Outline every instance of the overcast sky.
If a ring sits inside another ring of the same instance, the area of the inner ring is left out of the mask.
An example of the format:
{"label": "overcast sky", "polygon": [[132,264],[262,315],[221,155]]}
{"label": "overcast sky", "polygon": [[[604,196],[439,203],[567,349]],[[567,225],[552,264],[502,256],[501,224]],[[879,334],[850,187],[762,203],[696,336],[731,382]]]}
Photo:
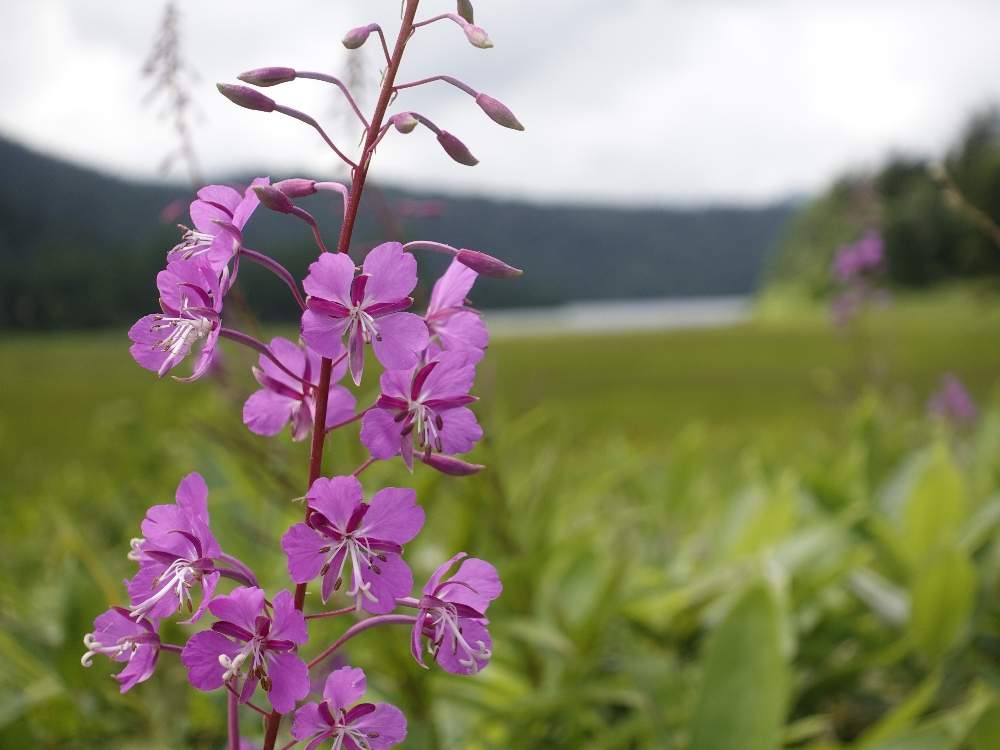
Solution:
{"label": "overcast sky", "polygon": [[[1000,99],[1000,1],[988,0],[478,0],[477,19],[496,43],[490,51],[472,48],[457,27],[444,21],[420,31],[409,46],[401,80],[448,72],[509,104],[528,129],[521,134],[492,125],[467,96],[440,83],[402,94],[396,106],[419,111],[464,139],[482,163],[471,169],[447,161],[427,131],[386,139],[372,173],[383,180],[435,189],[543,199],[655,203],[717,201],[760,202],[817,189],[843,169],[875,163],[892,149],[938,154],[972,110]],[[134,177],[154,177],[172,136],[155,106],[143,105],[142,63],[155,35],[164,0],[4,0],[0,5],[0,132],[31,145],[107,171]],[[262,168],[276,178],[294,175],[329,176],[335,166],[310,129],[279,115],[241,111],[218,95],[213,85],[249,68],[272,64],[340,73],[348,61],[339,41],[345,29],[374,20],[391,32],[398,23],[400,0],[181,0],[184,54],[200,76],[194,90],[200,116],[194,125],[197,154],[211,176]],[[280,102],[309,111],[326,122],[347,148],[357,143],[332,91],[318,82],[300,81],[270,90]],[[362,50],[370,78],[368,106],[377,83],[379,57],[371,44]],[[421,17],[454,9],[449,0],[423,0]]]}

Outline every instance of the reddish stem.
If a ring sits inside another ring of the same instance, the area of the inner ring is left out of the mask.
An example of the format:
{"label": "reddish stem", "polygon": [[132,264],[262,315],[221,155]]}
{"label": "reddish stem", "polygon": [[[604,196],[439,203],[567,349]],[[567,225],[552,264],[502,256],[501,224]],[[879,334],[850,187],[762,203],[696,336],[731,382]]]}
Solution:
{"label": "reddish stem", "polygon": [[[378,101],[366,134],[365,144],[359,163],[353,170],[350,198],[338,242],[338,252],[348,252],[370,163],[393,91],[395,80],[406,45],[412,33],[414,20],[419,0],[406,0],[400,31],[394,49],[384,76]],[[321,474],[328,398],[332,366],[331,358],[323,358],[321,364],[320,381],[317,393],[310,456],[308,485],[312,485]],[[267,719],[263,750],[274,750],[281,721],[281,714],[273,711]],[[301,610],[305,599],[307,584],[296,585],[294,600],[296,608]]]}
{"label": "reddish stem", "polygon": [[331,645],[309,662],[307,666],[311,669],[335,652],[341,646],[356,635],[378,625],[387,624],[412,624],[416,622],[417,617],[408,615],[397,615],[389,614],[370,617],[357,623],[346,631]]}

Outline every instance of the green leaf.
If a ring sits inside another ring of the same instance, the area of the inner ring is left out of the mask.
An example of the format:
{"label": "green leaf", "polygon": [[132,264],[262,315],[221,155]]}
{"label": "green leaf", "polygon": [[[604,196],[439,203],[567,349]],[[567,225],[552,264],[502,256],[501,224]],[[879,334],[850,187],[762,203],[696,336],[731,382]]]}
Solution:
{"label": "green leaf", "polygon": [[1000,705],[994,705],[982,714],[970,737],[971,750],[995,750],[1000,747]]}
{"label": "green leaf", "polygon": [[921,715],[931,703],[941,683],[941,675],[938,670],[928,676],[906,699],[876,723],[873,727],[866,731],[856,746],[858,750],[870,748],[875,745],[895,738],[912,729]]}
{"label": "green leaf", "polygon": [[947,447],[939,443],[933,450],[926,465],[913,486],[903,509],[900,545],[907,562],[915,569],[921,567],[924,560],[933,555],[936,550],[956,540],[961,531],[967,515],[965,493],[962,477],[952,460]]}
{"label": "green leaf", "polygon": [[919,652],[931,661],[938,660],[957,643],[967,630],[972,613],[976,584],[976,571],[963,552],[954,548],[942,551],[916,575],[911,587],[911,614],[908,631],[914,645]]}
{"label": "green leaf", "polygon": [[709,635],[702,656],[703,678],[691,725],[691,750],[772,750],[780,746],[789,683],[788,670],[781,652],[782,616],[776,594],[762,582],[745,592],[728,614]]}

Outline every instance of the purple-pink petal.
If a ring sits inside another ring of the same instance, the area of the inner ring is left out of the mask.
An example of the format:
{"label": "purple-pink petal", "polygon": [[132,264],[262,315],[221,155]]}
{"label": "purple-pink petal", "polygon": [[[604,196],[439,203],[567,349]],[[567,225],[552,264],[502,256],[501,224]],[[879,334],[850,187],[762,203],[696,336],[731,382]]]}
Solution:
{"label": "purple-pink petal", "polygon": [[339,713],[340,709],[345,709],[359,701],[366,691],[366,678],[362,669],[347,666],[334,671],[328,676],[323,693],[324,698],[330,705],[334,714]]}
{"label": "purple-pink petal", "polygon": [[373,340],[372,345],[376,356],[386,369],[409,369],[417,363],[420,354],[427,346],[430,337],[426,324],[420,316],[410,313],[401,312],[379,318],[377,322],[380,338]]}
{"label": "purple-pink petal", "polygon": [[349,318],[339,318],[315,311],[311,308],[304,311],[301,318],[301,336],[311,350],[322,356],[333,359],[340,357],[344,353],[343,335],[349,322]]}
{"label": "purple-pink petal", "polygon": [[377,246],[368,253],[363,263],[363,273],[370,275],[365,291],[365,306],[374,302],[388,302],[407,297],[417,284],[417,263],[412,254],[404,252],[401,244],[397,242],[388,242]]}
{"label": "purple-pink petal", "polygon": [[388,459],[400,453],[401,429],[401,423],[396,420],[392,412],[382,409],[371,409],[363,415],[360,436],[361,441],[369,451],[374,458],[381,460]]}
{"label": "purple-pink petal", "polygon": [[392,542],[402,545],[412,540],[419,532],[425,521],[425,512],[416,502],[416,493],[413,489],[388,487],[379,491],[371,498],[368,509],[358,533],[364,536]]}
{"label": "purple-pink petal", "polygon": [[273,598],[273,606],[272,625],[269,637],[274,640],[287,640],[299,645],[306,643],[308,639],[308,633],[306,623],[302,612],[295,608],[293,595],[288,590],[282,590]]}
{"label": "purple-pink petal", "polygon": [[355,273],[354,263],[346,253],[321,253],[318,259],[309,266],[309,272],[303,283],[303,287],[308,295],[331,301],[337,302],[350,308],[350,289]]}
{"label": "purple-pink petal", "polygon": [[457,310],[433,322],[433,329],[440,341],[443,348],[447,350],[483,350],[489,343],[489,333],[481,317],[477,312],[470,310]]}
{"label": "purple-pink petal", "polygon": [[125,693],[136,685],[149,679],[154,672],[158,660],[159,650],[159,644],[142,643],[133,652],[126,667],[113,678],[120,683],[120,692]]}
{"label": "purple-pink petal", "polygon": [[295,713],[291,729],[291,734],[294,739],[302,741],[328,730],[329,726],[322,718],[319,711],[319,703],[311,702],[300,707]]}
{"label": "purple-pink petal", "polygon": [[397,554],[387,554],[386,559],[377,561],[378,573],[363,565],[361,572],[362,579],[371,586],[370,592],[375,601],[367,597],[362,597],[362,607],[367,611],[373,614],[385,614],[391,612],[395,607],[395,599],[409,595],[413,587],[413,575],[408,565]]}
{"label": "purple-pink petal", "polygon": [[195,634],[188,641],[181,654],[181,660],[187,669],[189,682],[196,688],[207,691],[217,689],[223,685],[224,668],[219,661],[219,655],[225,655],[231,659],[241,651],[240,647],[228,638],[210,629]]}
{"label": "purple-pink petal", "polygon": [[320,477],[311,486],[306,496],[308,506],[322,513],[331,523],[342,528],[346,526],[356,508],[363,498],[363,490],[360,482],[355,476],[338,476],[330,478]]}
{"label": "purple-pink petal", "polygon": [[[476,673],[488,664],[488,659],[482,658],[477,655],[473,656],[474,666],[460,663],[468,658],[467,654],[457,642],[454,633],[449,631],[445,636],[437,652],[436,661],[444,669],[452,674],[463,675],[470,675]],[[487,651],[492,649],[492,642],[486,626],[480,621],[465,618],[462,622],[462,636],[471,647],[476,648],[481,642]]]}
{"label": "purple-pink petal", "polygon": [[241,586],[233,589],[229,595],[216,598],[209,605],[210,612],[221,620],[228,621],[240,626],[250,632],[254,632],[256,619],[263,612],[265,593],[261,588]]}
{"label": "purple-pink petal", "polygon": [[255,434],[263,436],[270,436],[277,435],[293,418],[297,414],[296,409],[301,407],[301,401],[280,394],[268,389],[260,389],[252,394],[244,404],[242,416],[244,424]]}
{"label": "purple-pink petal", "polygon": [[477,272],[461,263],[453,259],[446,271],[438,280],[433,287],[428,307],[429,315],[447,308],[456,307],[464,307],[466,298],[478,277]]}
{"label": "purple-pink petal", "polygon": [[275,710],[281,713],[289,713],[294,709],[295,703],[308,695],[309,691],[309,680],[307,666],[297,654],[290,652],[270,652],[269,657],[268,675],[271,681],[271,686],[268,692],[268,697]]}
{"label": "purple-pink petal", "polygon": [[470,451],[478,441],[482,438],[483,432],[477,421],[474,413],[468,408],[463,407],[448,410],[440,414],[443,421],[443,429],[441,430],[442,452],[448,454],[464,453]]}
{"label": "purple-pink petal", "polygon": [[495,567],[486,561],[476,558],[468,558],[463,561],[458,570],[449,580],[437,586],[438,592],[434,595],[443,600],[466,605],[481,613],[485,613],[491,602],[500,596],[502,589],[502,584]]}
{"label": "purple-pink petal", "polygon": [[281,546],[287,557],[287,565],[290,578],[295,583],[308,583],[318,576],[325,560],[323,549],[329,544],[320,534],[305,524],[300,523],[292,526],[281,539]]}
{"label": "purple-pink petal", "polygon": [[368,742],[371,750],[384,750],[400,743],[407,737],[407,724],[404,714],[396,707],[390,704],[381,703],[375,705],[375,710],[352,723],[353,727],[364,730],[369,736]]}

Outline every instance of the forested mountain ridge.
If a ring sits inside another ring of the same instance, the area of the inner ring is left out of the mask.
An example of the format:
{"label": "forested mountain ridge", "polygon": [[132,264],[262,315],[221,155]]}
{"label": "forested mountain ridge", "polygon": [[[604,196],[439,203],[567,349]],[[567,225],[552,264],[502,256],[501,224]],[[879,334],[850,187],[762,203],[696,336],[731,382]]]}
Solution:
{"label": "forested mountain ridge", "polygon": [[[571,300],[751,293],[756,288],[766,257],[777,241],[794,208],[783,204],[770,207],[638,208],[536,204],[472,197],[417,194],[377,185],[367,189],[355,244],[372,244],[388,237],[423,238],[488,251],[527,271],[515,284],[482,280],[472,294],[475,304],[485,307],[555,304]],[[154,276],[178,236],[174,223],[188,221],[185,210],[171,223],[161,220],[166,206],[192,198],[183,188],[118,179],[40,154],[0,137],[0,326],[30,328],[73,327],[119,324],[156,306]],[[248,227],[246,244],[276,256],[300,277],[316,252],[302,223],[261,209]],[[266,319],[287,319],[295,316],[282,287],[245,264],[240,276],[255,310]],[[329,237],[335,237],[335,211],[330,194],[303,200],[302,205],[319,217]],[[426,254],[422,268],[436,272],[444,259]]]}

